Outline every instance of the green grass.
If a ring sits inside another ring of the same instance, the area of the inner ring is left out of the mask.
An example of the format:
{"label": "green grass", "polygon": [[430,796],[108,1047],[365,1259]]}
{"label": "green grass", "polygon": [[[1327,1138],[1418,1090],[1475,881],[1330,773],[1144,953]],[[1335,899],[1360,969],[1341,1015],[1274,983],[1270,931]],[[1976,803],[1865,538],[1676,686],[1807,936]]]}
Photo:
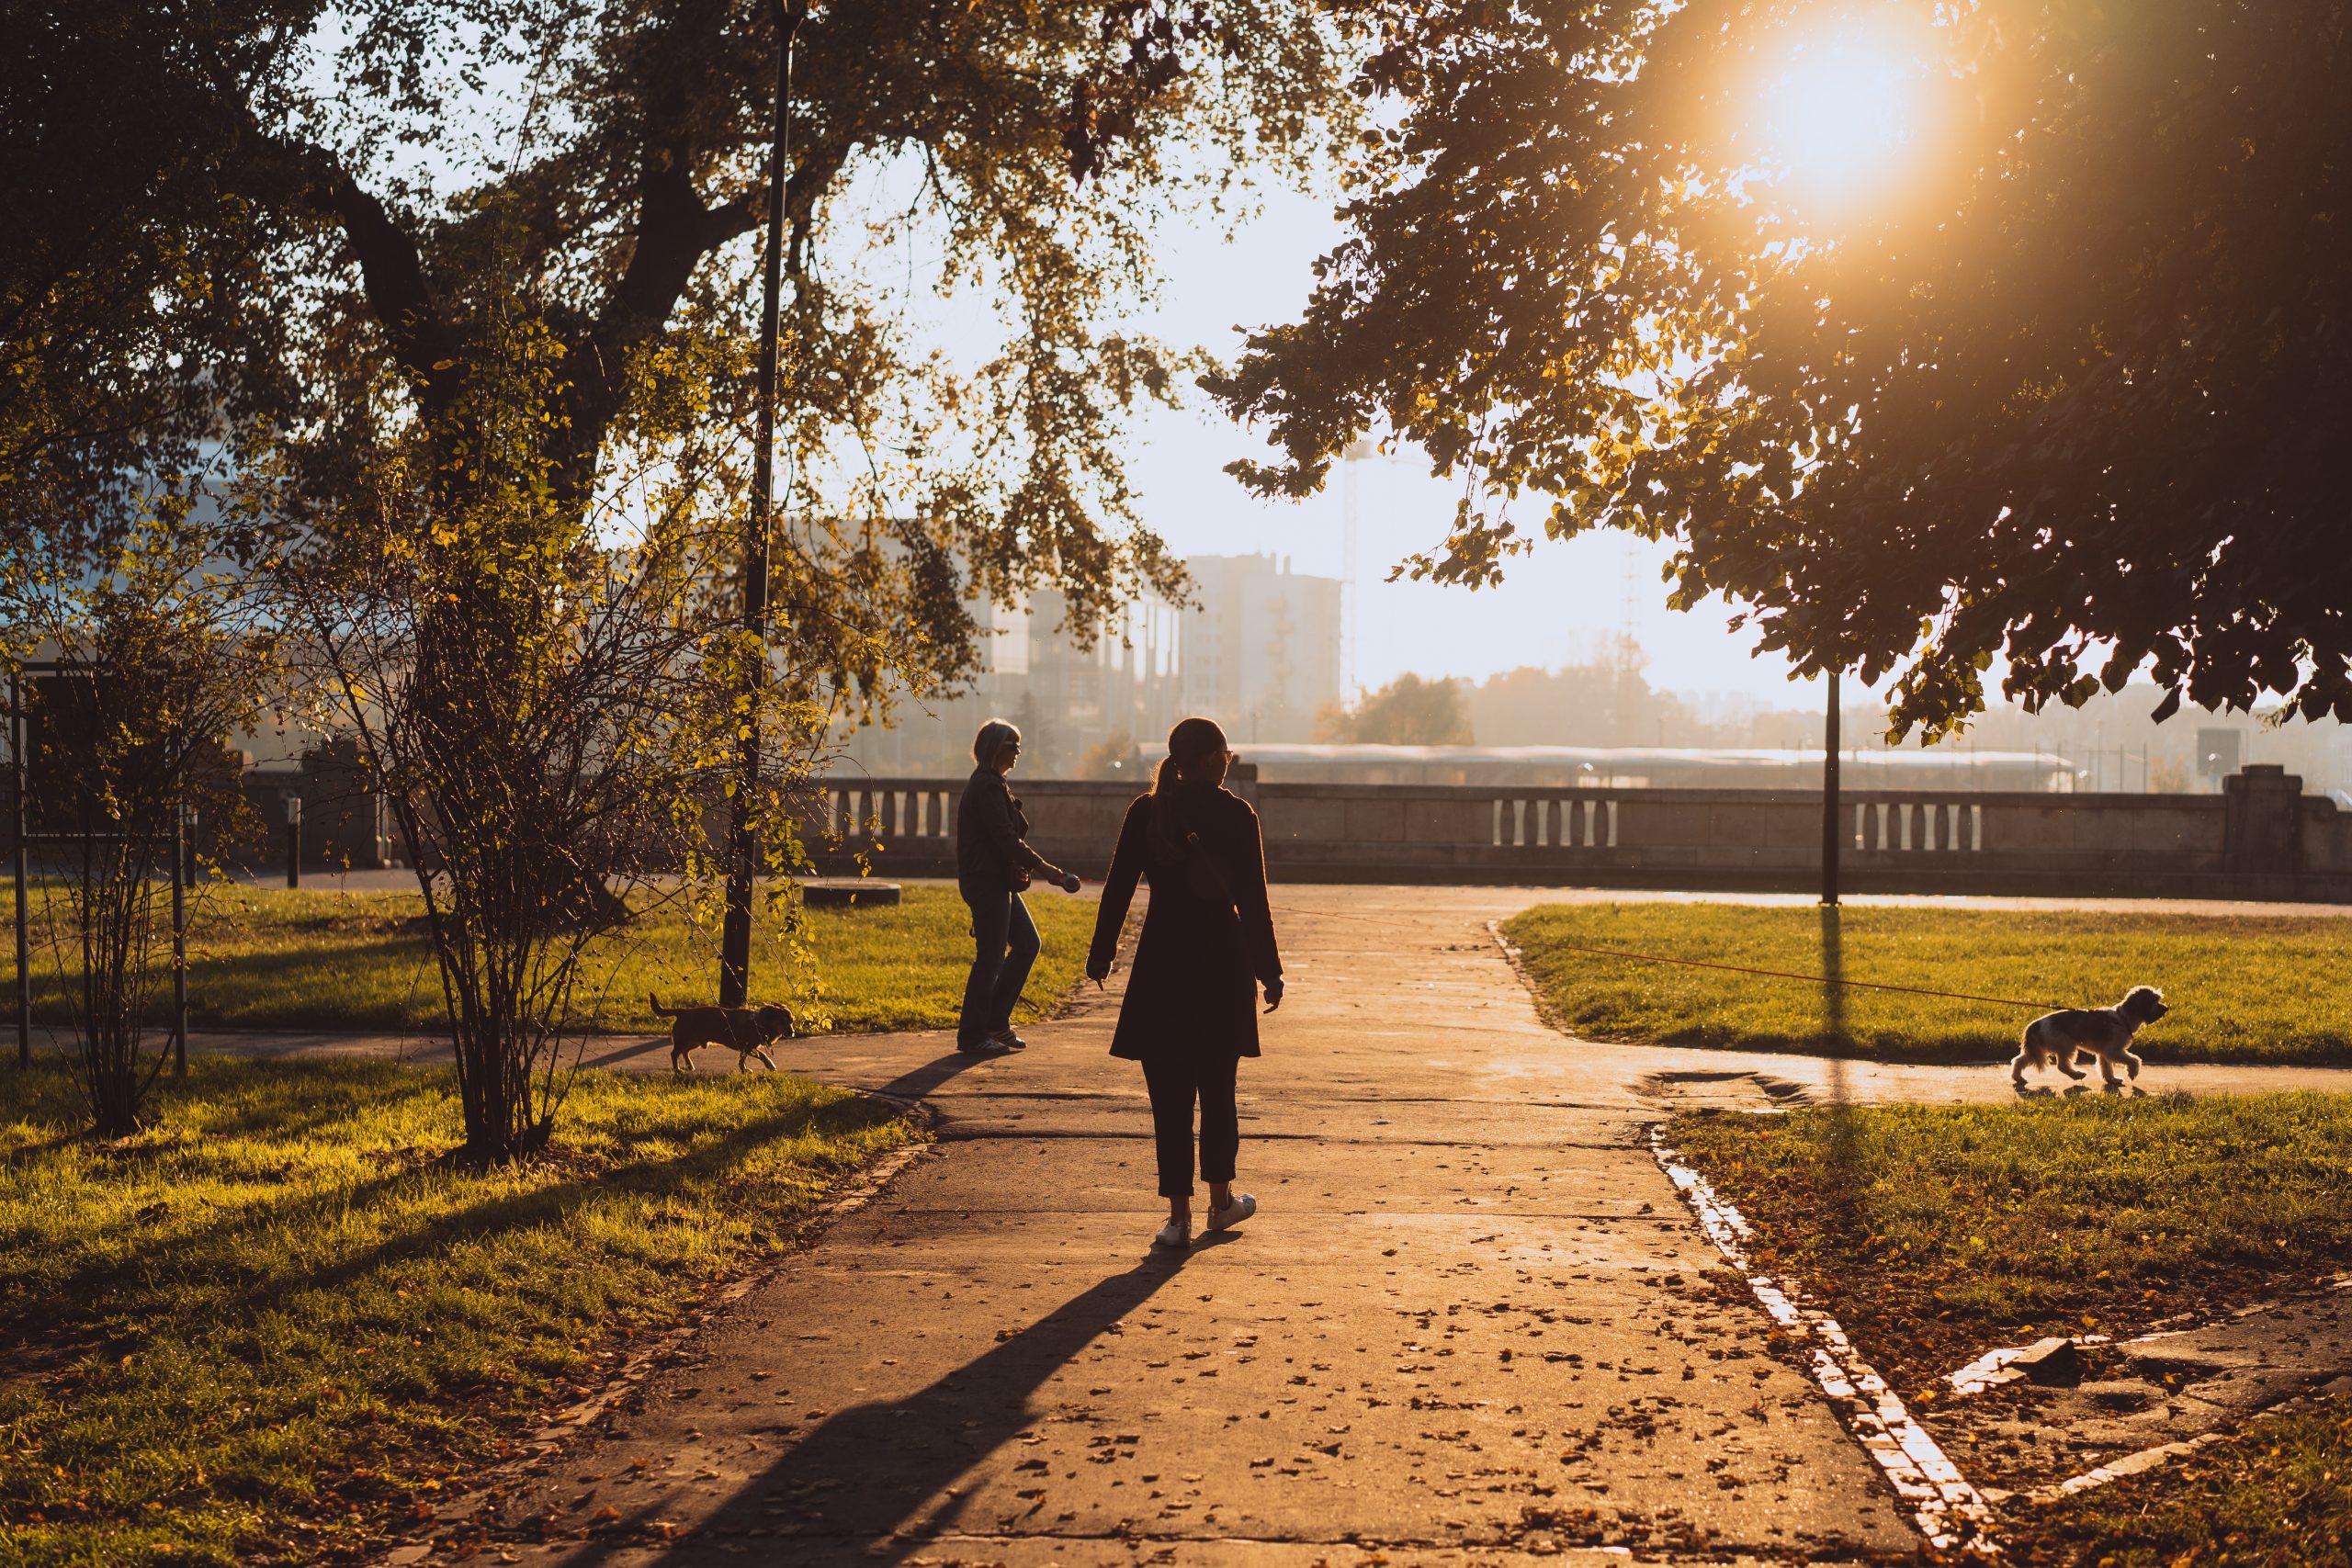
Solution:
{"label": "green grass", "polygon": [[1550,1020],[1585,1037],[1717,1048],[1864,1055],[1892,1060],[1962,1061],[2011,1056],[2030,1010],[1595,956],[1565,951],[1566,944],[2062,1005],[2109,1006],[2135,983],[2161,987],[2174,1013],[2141,1032],[2139,1050],[2151,1061],[2352,1065],[2352,923],[2323,918],[1986,911],[1862,907],[1831,913],[1805,907],[1633,903],[1538,907],[1504,923]]}
{"label": "green grass", "polygon": [[[1967,1472],[2010,1484],[2005,1468],[2053,1456],[2018,1453],[1992,1412],[1964,1402],[1942,1418],[1943,1376],[1986,1349],[2045,1335],[2131,1334],[2183,1314],[2205,1320],[2230,1306],[2277,1297],[2352,1263],[2352,1096],[2279,1094],[2239,1098],[2050,1100],[2002,1107],[1817,1109],[1774,1116],[1699,1113],[1677,1118],[1667,1137],[1751,1223],[1756,1268],[1801,1280],[1907,1398],[1929,1412]],[[2275,1568],[2352,1561],[2352,1400],[2267,1416],[2196,1457],[2057,1505],[2013,1512],[2000,1529],[2012,1562],[2143,1568],[2189,1562]],[[2006,1417],[2030,1421],[2030,1403]]]}
{"label": "green grass", "polygon": [[547,1160],[470,1174],[444,1158],[460,1136],[447,1075],[381,1063],[263,1063],[198,1058],[187,1082],[159,1085],[152,1131],[114,1145],[73,1136],[83,1116],[61,1071],[0,1073],[0,1342],[15,1347],[0,1371],[0,1563],[71,1564],[313,1560],[376,1537],[446,1479],[495,1459],[520,1426],[574,1401],[641,1329],[664,1323],[709,1283],[789,1240],[815,1200],[910,1130],[872,1104],[787,1077],[687,1080],[581,1075]]}
{"label": "green grass", "polygon": [[[416,893],[273,889],[216,885],[207,889],[191,925],[190,1016],[193,1028],[416,1030],[440,1026],[444,1008]],[[808,911],[809,958],[794,954],[777,919],[763,912],[755,923],[752,954],[753,999],[789,1001],[813,1027],[853,1032],[949,1027],[955,1020],[971,955],[968,910],[953,888],[909,886],[898,908]],[[667,908],[592,950],[574,999],[573,1026],[610,1032],[653,1031],[646,995],[707,1000],[716,992],[716,934]],[[1025,992],[1023,1021],[1051,1010],[1079,980],[1096,908],[1093,898],[1039,890],[1026,897],[1045,947]],[[35,1014],[50,1023],[69,1022],[65,974],[45,942],[35,941]],[[0,890],[0,916],[13,917],[13,896]]]}
{"label": "green grass", "polygon": [[2340,1568],[2352,1562],[2352,1399],[2331,1398],[2310,1408],[2260,1417],[2222,1443],[2188,1459],[2100,1489],[2051,1513],[2039,1551],[2010,1551],[2011,1561],[2079,1563],[2098,1568],[2164,1568],[2182,1562],[2220,1568]]}
{"label": "green grass", "polygon": [[2352,1262],[2352,1096],[2278,1093],[2270,1096],[2035,1101],[2013,1106],[1827,1108],[1772,1116],[1701,1113],[1677,1118],[1667,1137],[1758,1227],[1758,1267],[1805,1279],[1919,1391],[1988,1346],[2041,1335],[2126,1330],[2157,1318],[2274,1294],[2293,1281]]}

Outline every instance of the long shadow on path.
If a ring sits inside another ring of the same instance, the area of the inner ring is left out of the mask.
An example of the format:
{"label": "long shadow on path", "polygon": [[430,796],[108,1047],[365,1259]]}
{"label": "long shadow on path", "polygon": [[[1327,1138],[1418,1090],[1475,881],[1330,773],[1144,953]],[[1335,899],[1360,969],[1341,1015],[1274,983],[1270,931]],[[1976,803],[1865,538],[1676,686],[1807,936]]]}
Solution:
{"label": "long shadow on path", "polygon": [[[1186,1255],[1153,1255],[1076,1295],[961,1367],[903,1398],[869,1403],[832,1414],[793,1443],[764,1472],[751,1477],[696,1529],[725,1540],[752,1531],[789,1531],[788,1558],[797,1563],[903,1562],[942,1532],[997,1533],[1007,1527],[1002,1517],[967,1521],[971,1495],[946,1496],[944,1491],[1038,1418],[1030,1399],[1062,1368],[1181,1273]],[[625,1522],[616,1540],[592,1542],[565,1560],[575,1568],[605,1562],[635,1541],[660,1509],[655,1506]],[[1228,1239],[1220,1235],[1202,1237],[1197,1247]]]}
{"label": "long shadow on path", "polygon": [[910,1070],[876,1091],[884,1097],[906,1100],[922,1100],[952,1079],[982,1064],[1001,1058],[951,1049],[942,1055]]}

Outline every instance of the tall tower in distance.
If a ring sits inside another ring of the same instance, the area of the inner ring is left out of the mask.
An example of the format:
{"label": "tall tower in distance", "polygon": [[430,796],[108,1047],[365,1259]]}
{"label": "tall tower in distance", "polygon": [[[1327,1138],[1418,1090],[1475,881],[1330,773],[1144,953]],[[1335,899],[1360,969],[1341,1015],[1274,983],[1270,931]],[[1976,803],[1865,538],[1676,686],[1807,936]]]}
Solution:
{"label": "tall tower in distance", "polygon": [[1357,666],[1359,584],[1360,505],[1359,464],[1384,456],[1369,439],[1358,438],[1342,452],[1341,564],[1340,572],[1341,619],[1342,623],[1340,669],[1341,701],[1351,703],[1361,694]]}

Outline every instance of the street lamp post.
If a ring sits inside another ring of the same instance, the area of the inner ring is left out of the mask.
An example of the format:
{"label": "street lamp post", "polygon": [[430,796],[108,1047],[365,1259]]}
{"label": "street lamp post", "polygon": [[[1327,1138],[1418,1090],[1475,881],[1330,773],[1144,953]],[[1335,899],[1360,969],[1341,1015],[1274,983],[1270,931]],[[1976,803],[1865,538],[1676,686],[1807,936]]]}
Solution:
{"label": "street lamp post", "polygon": [[752,812],[758,780],[762,739],[757,700],[765,674],[769,540],[773,491],[773,456],[779,352],[779,301],[789,157],[789,92],[794,35],[805,15],[805,5],[776,6],[774,10],[777,37],[771,166],[769,170],[753,488],[745,541],[743,621],[752,659],[746,679],[750,697],[740,748],[737,783],[730,824],[729,864],[722,930],[719,1004],[731,1007],[744,1006],[748,994],[752,895],[757,852]]}
{"label": "street lamp post", "polygon": [[1822,861],[1822,906],[1834,907],[1839,903],[1839,752],[1840,749],[1839,674],[1835,670],[1828,671],[1825,738],[1825,764],[1823,792]]}
{"label": "street lamp post", "polygon": [[16,977],[15,1009],[18,1066],[28,1068],[31,1063],[29,1013],[28,883],[27,844],[28,819],[26,799],[28,779],[26,755],[27,737],[21,677],[12,671],[9,682],[8,726],[11,761],[12,862],[14,897],[14,949]]}

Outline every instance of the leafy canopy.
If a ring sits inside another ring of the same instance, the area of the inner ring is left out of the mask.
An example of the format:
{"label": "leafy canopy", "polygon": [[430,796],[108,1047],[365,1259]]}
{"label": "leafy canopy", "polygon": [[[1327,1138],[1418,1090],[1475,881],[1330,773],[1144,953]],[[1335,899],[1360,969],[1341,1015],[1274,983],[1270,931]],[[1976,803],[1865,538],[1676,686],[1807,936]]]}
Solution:
{"label": "leafy canopy", "polygon": [[[9,333],[0,363],[43,378],[0,407],[0,457],[94,412],[136,432],[184,413],[229,472],[255,581],[270,583],[322,718],[357,736],[414,863],[447,874],[425,886],[476,1152],[508,1155],[546,1134],[558,1032],[582,935],[623,918],[604,879],[697,865],[696,840],[741,739],[760,737],[766,842],[789,860],[788,795],[842,717],[873,717],[897,692],[952,683],[978,662],[969,597],[1057,588],[1081,638],[1141,588],[1181,592],[1181,567],[1135,516],[1120,446],[1129,411],[1170,394],[1186,355],[1125,330],[1152,290],[1154,225],[1216,205],[1251,163],[1301,169],[1337,107],[1329,30],[1304,0],[862,1],[808,8],[791,95],[774,592],[763,637],[741,626],[758,288],[779,8],[761,0],[227,0],[192,12],[51,7],[0,114],[0,141],[55,160],[35,188],[85,194],[47,247],[0,274]],[[924,323],[937,295],[967,303],[980,349],[957,354]],[[185,396],[157,409],[119,400],[157,366]],[[86,490],[124,467],[119,443],[67,474]]]}
{"label": "leafy canopy", "polygon": [[[457,1046],[469,1148],[497,1157],[543,1141],[564,1088],[562,1027],[585,942],[629,917],[606,879],[654,880],[681,865],[707,890],[710,821],[723,799],[764,845],[768,870],[794,869],[793,795],[844,715],[854,719],[969,672],[978,651],[967,598],[1058,588],[1082,637],[1141,586],[1177,590],[1179,567],[1134,518],[1117,438],[1128,409],[1169,391],[1180,355],[1121,330],[1151,282],[1151,223],[1183,203],[1198,156],[1303,153],[1325,108],[1324,32],[1293,0],[1205,10],[1069,0],[1011,6],[896,0],[815,7],[798,26],[783,211],[778,525],[770,531],[766,627],[741,625],[758,301],[752,236],[766,218],[778,10],[721,0],[365,0],[295,19],[304,47],[244,88],[248,133],[234,178],[288,226],[269,276],[306,333],[281,362],[299,416],[255,442],[270,457],[269,511],[300,525],[281,561],[325,688],[386,784],[415,863],[447,872],[424,891]],[[997,347],[958,358],[922,327],[926,294],[968,293]]]}
{"label": "leafy canopy", "polygon": [[[2005,659],[2004,690],[2030,705],[2079,701],[2146,668],[2177,704],[2245,707],[2271,693],[2305,716],[2352,718],[2352,580],[2335,429],[2352,389],[2352,253],[2342,234],[2352,129],[2344,96],[2352,9],[2344,0],[2183,0],[2129,6],[2075,0],[1899,1],[1839,8],[1784,1],[1340,0],[1374,44],[1355,87],[1375,107],[1352,162],[1347,238],[1324,261],[1302,318],[1255,336],[1236,372],[1209,383],[1233,413],[1264,425],[1280,456],[1236,469],[1261,493],[1307,493],[1360,433],[1380,425],[1471,485],[1451,535],[1410,570],[1478,587],[1536,539],[1611,525],[1676,539],[1671,600],[1684,609],[1722,592],[1799,669],[1895,673],[1894,727],[1942,733],[1984,705],[1983,671]],[[1907,38],[1894,64],[1923,130],[1913,159],[1888,186],[1830,214],[1759,143],[1759,88],[1791,51],[1871,28]]]}
{"label": "leafy canopy", "polygon": [[[138,528],[182,494],[224,404],[245,400],[250,360],[267,356],[275,325],[251,290],[252,214],[212,177],[233,129],[199,68],[199,58],[246,70],[267,46],[247,28],[203,13],[172,35],[136,7],[32,6],[10,9],[8,48],[0,58],[0,550],[28,552],[24,561],[0,561],[0,592],[12,592],[52,566],[99,572]],[[20,643],[32,630],[14,615],[0,616],[0,649]]]}
{"label": "leafy canopy", "polygon": [[[864,0],[813,6],[797,30],[787,193],[779,506],[806,552],[827,553],[826,526],[852,525],[838,560],[848,599],[796,622],[808,637],[828,613],[889,629],[937,675],[967,667],[972,629],[955,609],[959,587],[1006,598],[1040,585],[1063,589],[1081,631],[1141,586],[1174,587],[1179,569],[1134,515],[1119,445],[1123,416],[1140,400],[1168,396],[1184,355],[1122,329],[1153,288],[1153,224],[1225,189],[1244,164],[1301,165],[1334,103],[1326,31],[1298,0],[1178,9],[1133,0],[972,6],[957,0]],[[774,86],[775,8],[758,0],[359,0],[334,9],[311,0],[254,19],[301,40],[237,84],[249,130],[231,178],[289,226],[271,275],[288,312],[317,325],[284,363],[323,430],[352,400],[387,398],[365,371],[389,372],[394,410],[458,445],[469,387],[493,377],[518,302],[538,316],[560,366],[547,396],[550,499],[581,514],[618,448],[671,443],[680,462],[747,468],[751,378],[741,352],[754,329]],[[924,326],[933,293],[955,294],[988,350],[951,355]],[[837,649],[810,650],[842,677],[883,685],[883,672]],[[857,566],[869,547],[915,565],[896,575]]]}

